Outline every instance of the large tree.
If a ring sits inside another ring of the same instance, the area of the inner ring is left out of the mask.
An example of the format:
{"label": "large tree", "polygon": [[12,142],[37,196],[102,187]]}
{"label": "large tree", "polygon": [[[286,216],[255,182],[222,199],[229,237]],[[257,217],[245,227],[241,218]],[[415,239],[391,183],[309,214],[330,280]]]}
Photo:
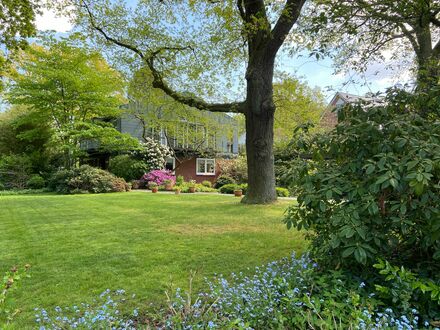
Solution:
{"label": "large tree", "polygon": [[304,32],[307,36],[306,42],[313,48],[315,54],[328,53],[335,56],[340,67],[350,68],[359,71],[365,70],[368,64],[378,61],[384,60],[384,54],[387,50],[399,65],[406,61],[415,61],[414,69],[419,89],[426,90],[439,83],[440,69],[440,0],[344,0],[337,1],[329,0],[314,0],[313,5],[309,7],[310,12],[304,25]]}
{"label": "large tree", "polygon": [[[246,147],[248,164],[249,188],[243,201],[247,203],[269,203],[276,200],[273,149],[273,133],[275,106],[273,98],[273,77],[276,56],[298,19],[305,0],[228,0],[222,1],[200,0],[175,1],[143,0],[132,6],[123,1],[96,1],[78,0],[74,1],[79,9],[75,16],[80,20],[86,18],[89,25],[110,43],[132,52],[148,66],[153,76],[153,86],[160,89],[175,100],[191,107],[212,112],[241,113],[245,115],[246,129]],[[211,84],[212,81],[226,83],[225,75],[241,70],[245,80],[235,77],[235,82],[240,81],[245,85],[245,100],[232,100],[222,96],[222,89],[218,89],[219,84]]]}
{"label": "large tree", "polygon": [[85,142],[99,142],[98,146],[113,148],[119,144],[127,142],[130,146],[134,144],[135,140],[118,133],[111,123],[107,123],[104,119],[115,118],[120,114],[120,107],[125,101],[123,94],[124,83],[119,73],[108,65],[99,53],[76,46],[74,39],[65,39],[59,40],[49,37],[42,40],[40,45],[33,45],[22,51],[16,62],[17,70],[12,76],[13,81],[7,91],[8,101],[13,104],[25,105],[29,111],[27,118],[36,122],[46,123],[52,127],[54,144],[62,151],[65,167],[69,168],[75,165],[79,155],[83,153],[84,149],[81,144]]}
{"label": "large tree", "polygon": [[[224,113],[207,113],[178,102],[170,97],[161,90],[152,87],[152,77],[148,68],[143,68],[135,73],[129,84],[128,93],[129,103],[124,111],[124,115],[134,118],[142,128],[142,137],[145,141],[152,137],[167,143],[169,148],[173,151],[177,161],[176,168],[185,160],[194,156],[212,155],[223,151],[218,148],[221,142],[230,142],[233,138],[234,132],[238,134],[240,120],[236,116],[232,117]],[[226,137],[229,141],[220,141]]]}

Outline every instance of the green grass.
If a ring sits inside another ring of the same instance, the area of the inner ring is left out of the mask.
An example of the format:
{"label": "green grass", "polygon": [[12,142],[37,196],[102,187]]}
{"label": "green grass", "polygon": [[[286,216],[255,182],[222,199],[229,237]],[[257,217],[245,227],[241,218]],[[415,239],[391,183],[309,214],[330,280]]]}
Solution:
{"label": "green grass", "polygon": [[13,293],[12,306],[23,309],[16,319],[17,328],[25,328],[33,325],[33,307],[50,308],[89,302],[105,289],[124,289],[131,294],[136,293],[135,303],[142,307],[164,304],[165,298],[164,292],[172,282],[177,286],[186,287],[190,272],[196,270],[195,286],[198,290],[204,287],[203,277],[210,277],[215,273],[238,272],[288,255],[294,250],[299,253],[304,250],[305,244],[301,234],[295,231],[288,231],[282,223],[282,215],[289,202],[283,201],[274,205],[258,206],[241,205],[235,197],[216,195],[181,195],[134,192],[133,193],[65,196],[58,195],[0,196],[0,274],[14,265],[32,264],[31,278],[23,280],[18,290]]}

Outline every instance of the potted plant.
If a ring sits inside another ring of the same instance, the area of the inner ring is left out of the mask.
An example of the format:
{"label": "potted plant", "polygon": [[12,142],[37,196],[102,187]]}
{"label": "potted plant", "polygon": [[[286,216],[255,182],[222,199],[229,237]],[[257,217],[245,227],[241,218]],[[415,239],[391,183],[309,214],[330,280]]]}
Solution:
{"label": "potted plant", "polygon": [[171,191],[173,190],[173,186],[174,184],[173,180],[169,179],[164,180],[163,182],[165,186],[165,190],[167,191]]}
{"label": "potted plant", "polygon": [[242,197],[243,193],[242,188],[241,190],[238,186],[235,190],[234,188],[234,196],[237,197]]}
{"label": "potted plant", "polygon": [[189,183],[189,192],[191,193],[195,193],[196,191],[196,181],[194,180],[190,180]]}
{"label": "potted plant", "polygon": [[173,189],[176,195],[180,194],[181,192],[181,188],[179,186],[175,186]]}
{"label": "potted plant", "polygon": [[148,185],[149,189],[151,189],[152,193],[157,193],[158,191],[158,187],[157,183],[153,182],[149,182]]}

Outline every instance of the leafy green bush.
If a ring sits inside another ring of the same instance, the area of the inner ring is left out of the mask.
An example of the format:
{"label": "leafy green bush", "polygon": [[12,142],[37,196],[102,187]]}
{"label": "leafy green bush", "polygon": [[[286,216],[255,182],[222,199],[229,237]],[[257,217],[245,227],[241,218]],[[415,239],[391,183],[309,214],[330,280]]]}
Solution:
{"label": "leafy green bush", "polygon": [[216,180],[214,187],[218,189],[223,186],[229,184],[236,184],[236,181],[231,177],[227,175],[223,175],[222,173]]}
{"label": "leafy green bush", "polygon": [[401,313],[407,313],[415,306],[420,313],[427,316],[431,319],[440,320],[440,278],[437,273],[437,280],[423,277],[405,269],[404,267],[393,266],[388,261],[381,260],[373,267],[379,270],[379,274],[383,277],[382,283],[375,283],[374,286],[382,302],[390,306],[391,305]]}
{"label": "leafy green bush", "polygon": [[212,183],[210,181],[206,180],[201,183],[201,184],[206,187],[209,188],[213,187],[212,186]]}
{"label": "leafy green bush", "polygon": [[384,106],[366,108],[361,105],[346,109],[341,112],[341,121],[333,131],[325,135],[319,135],[306,142],[299,141],[305,154],[313,155],[313,161],[304,162],[300,171],[296,168],[287,173],[298,187],[298,203],[289,208],[285,220],[288,228],[309,229],[308,238],[312,240],[312,251],[322,264],[351,267],[358,265],[372,265],[378,257],[406,267],[423,269],[436,274],[440,268],[440,225],[438,221],[440,214],[440,132],[440,122],[436,117],[424,118],[406,107],[405,103],[395,106],[391,98]]}
{"label": "leafy green bush", "polygon": [[5,189],[22,189],[26,188],[29,179],[32,172],[32,163],[30,159],[25,155],[6,155],[0,157],[0,181]]}
{"label": "leafy green bush", "polygon": [[179,186],[180,185],[184,184],[185,180],[184,182],[184,177],[181,175],[180,175],[176,177],[176,181],[175,184]]}
{"label": "leafy green bush", "polygon": [[121,192],[129,190],[129,186],[124,179],[117,177],[106,171],[86,165],[83,165],[78,168],[67,170],[61,170],[54,174],[50,180],[48,187],[54,191],[65,194],[86,192],[91,193]]}
{"label": "leafy green bush", "polygon": [[276,192],[278,197],[289,197],[290,195],[290,193],[288,189],[280,187],[276,187]]}
{"label": "leafy green bush", "polygon": [[177,183],[175,187],[180,188],[182,193],[189,193],[189,188],[192,186],[194,186],[196,190],[196,192],[217,192],[217,189],[205,186],[206,185],[200,184],[196,184],[198,183],[193,184],[188,182],[184,182],[178,186]]}
{"label": "leafy green bush", "polygon": [[144,162],[140,160],[135,159],[129,155],[118,155],[110,159],[109,166],[109,171],[118,177],[124,178],[127,182],[140,179],[145,173],[149,171],[148,165]]}
{"label": "leafy green bush", "polygon": [[33,189],[41,189],[45,187],[46,186],[46,182],[44,178],[37,174],[36,174],[32,176],[31,177],[27,183],[28,188]]}

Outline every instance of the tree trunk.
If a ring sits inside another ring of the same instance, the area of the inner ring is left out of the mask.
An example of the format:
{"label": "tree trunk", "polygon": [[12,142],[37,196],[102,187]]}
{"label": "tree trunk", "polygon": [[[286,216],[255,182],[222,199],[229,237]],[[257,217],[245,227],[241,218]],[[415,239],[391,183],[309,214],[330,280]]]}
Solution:
{"label": "tree trunk", "polygon": [[274,56],[267,59],[263,57],[261,60],[251,61],[248,67],[246,76],[247,82],[247,92],[245,116],[246,122],[246,145],[248,169],[248,189],[245,196],[242,200],[243,203],[252,204],[261,204],[274,202],[277,198],[275,187],[274,160],[273,149],[273,130],[275,106],[273,100],[273,84]]}

